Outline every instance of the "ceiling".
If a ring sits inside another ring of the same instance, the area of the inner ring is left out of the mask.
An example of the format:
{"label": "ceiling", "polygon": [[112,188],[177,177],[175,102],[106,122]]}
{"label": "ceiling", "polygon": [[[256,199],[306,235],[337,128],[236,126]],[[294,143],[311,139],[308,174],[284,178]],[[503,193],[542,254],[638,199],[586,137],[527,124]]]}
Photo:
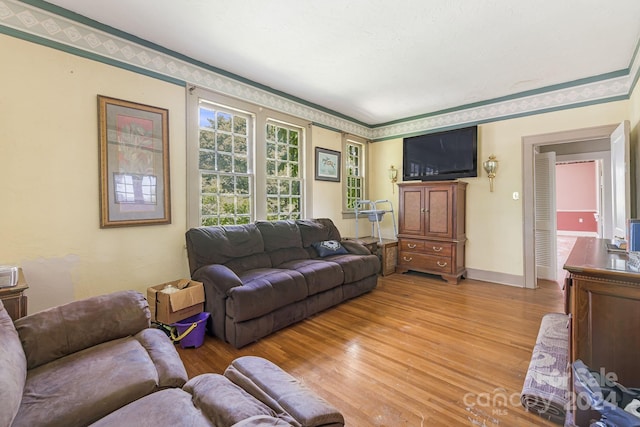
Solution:
{"label": "ceiling", "polygon": [[209,0],[50,0],[51,3],[201,62],[367,124],[376,125],[471,104],[617,72],[627,73],[640,37],[640,0],[394,0],[253,0],[231,1]]}

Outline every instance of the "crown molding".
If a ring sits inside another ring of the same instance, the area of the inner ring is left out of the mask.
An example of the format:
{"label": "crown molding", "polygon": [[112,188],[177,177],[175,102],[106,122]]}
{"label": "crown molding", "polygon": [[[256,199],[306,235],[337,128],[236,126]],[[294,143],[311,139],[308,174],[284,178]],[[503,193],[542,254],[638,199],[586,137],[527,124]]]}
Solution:
{"label": "crown molding", "polygon": [[636,48],[629,68],[620,72],[568,84],[476,104],[379,125],[369,125],[239,77],[167,50],[56,7],[44,7],[48,3],[31,0],[27,3],[14,0],[0,0],[0,32],[19,38],[181,85],[195,85],[284,113],[308,120],[319,126],[353,134],[374,141],[380,141],[433,131],[478,124],[552,111],[614,101],[628,98],[640,75],[640,56]]}

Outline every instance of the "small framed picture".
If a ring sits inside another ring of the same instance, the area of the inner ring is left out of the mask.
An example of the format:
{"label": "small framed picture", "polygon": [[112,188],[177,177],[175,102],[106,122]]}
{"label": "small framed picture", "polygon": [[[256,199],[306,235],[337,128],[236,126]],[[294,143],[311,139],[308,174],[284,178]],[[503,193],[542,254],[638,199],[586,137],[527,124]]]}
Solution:
{"label": "small framed picture", "polygon": [[168,110],[102,96],[98,96],[99,118],[100,200],[100,228],[127,226],[164,224],[171,224],[169,159]]}
{"label": "small framed picture", "polygon": [[341,152],[318,147],[317,147],[315,149],[315,159],[316,163],[315,168],[315,180],[340,182],[341,156]]}

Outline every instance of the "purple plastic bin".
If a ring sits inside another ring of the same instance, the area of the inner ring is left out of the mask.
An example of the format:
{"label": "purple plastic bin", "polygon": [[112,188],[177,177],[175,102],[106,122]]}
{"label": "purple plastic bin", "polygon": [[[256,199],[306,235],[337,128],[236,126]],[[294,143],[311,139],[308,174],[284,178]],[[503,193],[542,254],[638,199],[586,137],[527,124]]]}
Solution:
{"label": "purple plastic bin", "polygon": [[191,330],[185,337],[180,340],[180,345],[183,349],[191,347],[198,348],[203,344],[206,330],[206,322],[210,314],[207,312],[202,312],[198,314],[172,324],[177,329],[178,335],[180,335],[187,331],[196,322],[196,327]]}

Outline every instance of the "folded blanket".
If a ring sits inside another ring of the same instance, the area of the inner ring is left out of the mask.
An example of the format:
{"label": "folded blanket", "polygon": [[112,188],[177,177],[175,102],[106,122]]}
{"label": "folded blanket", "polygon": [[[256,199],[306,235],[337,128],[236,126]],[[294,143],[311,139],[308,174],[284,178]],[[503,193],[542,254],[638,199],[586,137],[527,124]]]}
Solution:
{"label": "folded blanket", "polygon": [[526,410],[537,414],[544,418],[559,424],[564,424],[566,413],[566,406],[569,400],[568,386],[569,370],[569,341],[568,316],[561,313],[549,313],[543,317],[530,363],[525,379],[521,396],[521,402]]}

